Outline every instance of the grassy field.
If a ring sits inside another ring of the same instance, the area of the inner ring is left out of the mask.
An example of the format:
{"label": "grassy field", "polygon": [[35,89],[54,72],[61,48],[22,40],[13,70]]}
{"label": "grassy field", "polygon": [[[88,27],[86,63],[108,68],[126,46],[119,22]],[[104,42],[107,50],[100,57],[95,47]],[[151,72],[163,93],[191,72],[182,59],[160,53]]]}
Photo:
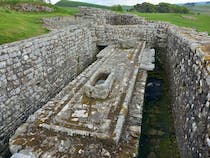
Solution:
{"label": "grassy field", "polygon": [[22,13],[0,8],[0,44],[11,42],[39,35],[43,34],[48,32],[48,30],[43,27],[42,24],[41,20],[43,17],[62,16],[69,16],[75,14],[79,10],[75,8],[71,8],[71,10],[66,10],[62,8],[58,8],[56,12],[50,13]]}
{"label": "grassy field", "polygon": [[138,13],[136,12],[132,14],[134,14],[145,17],[147,19],[157,21],[164,21],[169,22],[176,25],[181,26],[194,28],[198,30],[199,31],[207,31],[210,35],[210,16],[203,14],[198,15],[192,14],[186,14],[168,13]]}

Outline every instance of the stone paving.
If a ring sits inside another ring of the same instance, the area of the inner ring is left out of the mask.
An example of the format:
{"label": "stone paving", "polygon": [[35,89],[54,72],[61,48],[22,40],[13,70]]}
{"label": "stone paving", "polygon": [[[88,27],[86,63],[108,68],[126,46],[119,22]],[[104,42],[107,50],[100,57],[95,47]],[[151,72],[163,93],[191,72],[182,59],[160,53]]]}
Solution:
{"label": "stone paving", "polygon": [[[141,61],[148,58],[142,57],[143,51],[145,46],[145,42],[134,41],[134,45],[126,49],[122,47],[120,43],[114,45],[110,45],[103,50],[97,55],[98,59],[84,71],[74,80],[68,84],[65,88],[44,106],[28,118],[27,122],[18,128],[15,134],[10,140],[10,148],[14,158],[20,154],[26,155],[32,157],[81,157],[135,157],[138,147],[138,139],[141,130],[140,126],[142,115],[141,110],[143,105],[144,87],[146,80],[146,70],[139,70]],[[135,86],[137,78],[142,85],[137,87],[141,89],[136,90]],[[142,93],[132,101],[134,91]],[[127,146],[132,149],[127,150]],[[133,111],[129,115],[129,111]]]}

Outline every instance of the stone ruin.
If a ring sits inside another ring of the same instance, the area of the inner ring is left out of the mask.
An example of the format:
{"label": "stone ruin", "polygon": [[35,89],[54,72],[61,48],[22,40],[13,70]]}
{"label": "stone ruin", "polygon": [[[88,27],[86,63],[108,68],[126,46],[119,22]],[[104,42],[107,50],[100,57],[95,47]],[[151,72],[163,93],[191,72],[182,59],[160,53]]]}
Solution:
{"label": "stone ruin", "polygon": [[18,2],[20,3],[12,4],[7,4],[7,7],[14,10],[21,12],[54,12],[55,10],[55,9],[46,5],[36,3],[32,3]]}
{"label": "stone ruin", "polygon": [[186,158],[200,157],[205,158],[209,156],[210,140],[209,107],[210,95],[209,91],[210,79],[210,67],[209,63],[210,57],[210,38],[207,33],[199,33],[195,30],[176,26],[168,23],[147,21],[139,16],[118,14],[105,10],[80,7],[80,13],[74,18],[53,18],[43,19],[44,23],[53,31],[49,34],[9,44],[0,45],[0,68],[1,74],[0,83],[1,87],[0,100],[1,104],[0,119],[0,152],[5,152],[9,138],[9,147],[14,157],[28,157],[32,158],[39,157],[92,157],[120,157],[137,157],[139,139],[141,132],[142,113],[144,98],[144,92],[148,71],[154,70],[155,50],[161,48],[162,52],[155,55],[164,56],[170,82],[171,102],[175,119],[176,136],[180,151],[181,157]]}

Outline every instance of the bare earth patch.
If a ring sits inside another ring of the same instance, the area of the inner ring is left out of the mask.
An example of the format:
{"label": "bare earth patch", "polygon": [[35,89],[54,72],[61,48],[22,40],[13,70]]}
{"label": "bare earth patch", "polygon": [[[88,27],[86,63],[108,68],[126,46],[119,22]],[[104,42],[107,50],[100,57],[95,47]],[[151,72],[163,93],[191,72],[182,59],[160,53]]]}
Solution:
{"label": "bare earth patch", "polygon": [[210,54],[210,43],[206,44],[205,45],[201,47],[202,51],[208,54],[209,56]]}
{"label": "bare earth patch", "polygon": [[195,21],[197,20],[197,18],[192,16],[186,15],[182,15],[181,17],[185,19],[187,19]]}

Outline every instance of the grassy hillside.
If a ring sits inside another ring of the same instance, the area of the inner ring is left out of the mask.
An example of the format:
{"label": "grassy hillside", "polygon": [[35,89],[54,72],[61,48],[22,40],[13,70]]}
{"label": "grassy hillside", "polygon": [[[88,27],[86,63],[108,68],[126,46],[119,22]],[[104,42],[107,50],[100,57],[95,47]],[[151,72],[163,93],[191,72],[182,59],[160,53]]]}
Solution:
{"label": "grassy hillside", "polygon": [[183,5],[188,8],[192,11],[192,12],[197,13],[210,15],[210,3],[188,3]]}
{"label": "grassy hillside", "polygon": [[0,0],[0,6],[2,6],[6,4],[16,4],[21,2],[24,3],[34,3],[44,5],[51,5],[46,3],[45,3],[41,0]]}
{"label": "grassy hillside", "polygon": [[55,5],[63,7],[73,7],[84,6],[97,8],[110,9],[110,7],[109,6],[99,5],[89,3],[74,1],[66,0],[62,0],[58,2],[55,4]]}
{"label": "grassy hillside", "polygon": [[16,2],[44,2],[41,0],[0,0],[0,2],[4,3],[7,2],[15,3]]}
{"label": "grassy hillside", "polygon": [[210,17],[207,15],[202,15],[204,14],[198,15],[190,14],[186,14],[168,13],[137,13],[137,12],[133,14],[135,14],[145,17],[147,19],[157,21],[164,21],[169,22],[176,25],[181,26],[195,28],[199,31],[207,31],[210,35]]}
{"label": "grassy hillside", "polygon": [[44,17],[63,16],[68,16],[73,15],[78,12],[78,9],[74,8],[70,10],[58,7],[56,7],[56,11],[52,13],[44,13],[46,12],[38,13],[27,13],[12,11],[11,10],[0,7],[0,44],[11,42],[39,35],[44,34],[48,32],[48,30],[43,27],[41,19]]}
{"label": "grassy hillside", "polygon": [[193,12],[198,13],[210,15],[210,4],[199,4],[201,5],[197,5],[195,6],[190,8]]}

